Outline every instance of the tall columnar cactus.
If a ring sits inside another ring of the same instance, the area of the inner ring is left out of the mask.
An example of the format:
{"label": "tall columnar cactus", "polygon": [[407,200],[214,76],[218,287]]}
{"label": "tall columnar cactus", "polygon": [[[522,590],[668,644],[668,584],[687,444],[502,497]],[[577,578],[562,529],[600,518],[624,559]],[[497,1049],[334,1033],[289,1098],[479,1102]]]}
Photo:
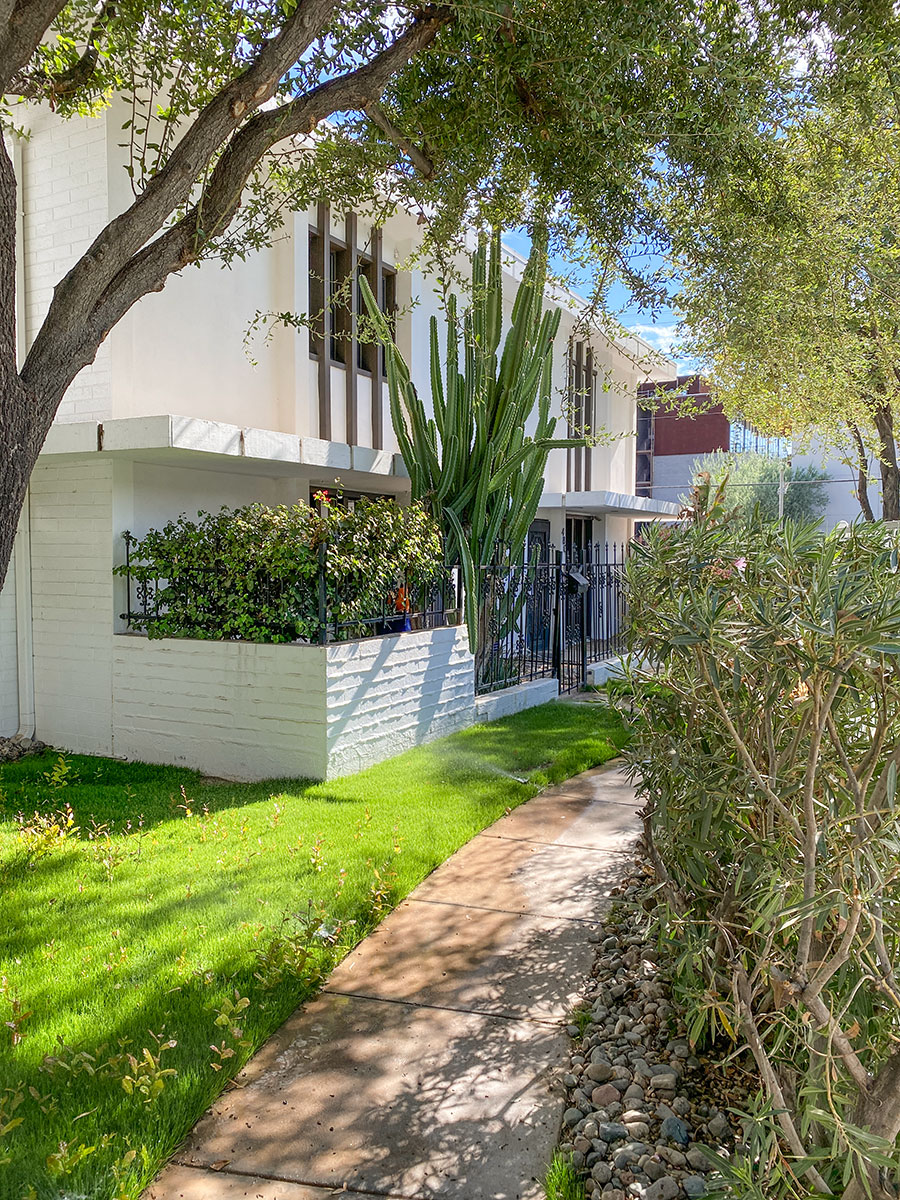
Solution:
{"label": "tall columnar cactus", "polygon": [[[473,652],[479,642],[478,569],[494,561],[500,552],[513,561],[522,551],[541,496],[548,451],[584,445],[584,439],[554,438],[557,419],[551,416],[552,350],[560,319],[560,310],[542,311],[547,268],[546,239],[535,239],[512,309],[511,323],[498,358],[503,324],[502,251],[499,231],[495,231],[489,245],[483,239],[474,255],[472,304],[459,322],[455,296],[448,300],[446,360],[442,377],[436,318],[431,317],[430,360],[433,417],[429,417],[391,332],[364,279],[360,283],[373,328],[385,348],[392,423],[411,478],[413,499],[421,499],[443,527],[448,560],[462,565],[466,596],[466,618]],[[533,437],[524,431],[537,405],[537,421]]]}

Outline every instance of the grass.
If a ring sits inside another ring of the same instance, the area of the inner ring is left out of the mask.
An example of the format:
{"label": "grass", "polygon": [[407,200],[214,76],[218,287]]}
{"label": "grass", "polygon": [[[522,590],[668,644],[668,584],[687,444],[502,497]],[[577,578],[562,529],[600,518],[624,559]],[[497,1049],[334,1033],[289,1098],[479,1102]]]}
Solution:
{"label": "grass", "polygon": [[589,1005],[585,1004],[580,1004],[573,1008],[569,1017],[569,1024],[577,1027],[577,1038],[582,1039],[591,1023],[592,1019],[592,1011]]}
{"label": "grass", "polygon": [[585,1194],[584,1186],[571,1159],[558,1152],[554,1156],[545,1176],[544,1183],[544,1189],[547,1200],[584,1200]]}
{"label": "grass", "polygon": [[241,1064],[318,985],[331,966],[430,871],[482,828],[547,785],[611,758],[627,738],[619,717],[606,709],[551,704],[426,745],[351,777],[328,783],[277,780],[254,784],[225,784],[186,770],[51,753],[0,767],[0,1197],[4,1200],[135,1198]]}

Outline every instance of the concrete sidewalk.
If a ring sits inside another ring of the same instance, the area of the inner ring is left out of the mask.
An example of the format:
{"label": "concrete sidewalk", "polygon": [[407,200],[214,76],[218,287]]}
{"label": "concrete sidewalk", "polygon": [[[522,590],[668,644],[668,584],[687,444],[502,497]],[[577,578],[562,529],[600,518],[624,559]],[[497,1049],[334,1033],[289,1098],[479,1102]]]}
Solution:
{"label": "concrete sidewalk", "polygon": [[632,789],[616,768],[591,771],[528,802],[478,835],[424,881],[332,974],[322,994],[288,1019],[194,1129],[187,1143],[145,1195],[145,1200],[322,1200],[336,1194],[409,1200],[531,1200],[544,1194],[540,1182],[555,1147],[563,1108],[560,1074],[569,1044],[564,1025],[593,959],[588,933],[626,864],[639,828]]}

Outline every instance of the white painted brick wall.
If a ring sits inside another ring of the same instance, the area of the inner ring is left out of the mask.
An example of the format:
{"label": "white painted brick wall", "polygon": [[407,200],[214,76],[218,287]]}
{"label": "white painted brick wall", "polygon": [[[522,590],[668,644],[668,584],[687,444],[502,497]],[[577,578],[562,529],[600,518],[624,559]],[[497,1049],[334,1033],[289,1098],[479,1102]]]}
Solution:
{"label": "white painted brick wall", "polygon": [[72,456],[39,460],[31,480],[31,531],[36,723],[37,736],[50,745],[85,753],[109,754],[111,749],[112,691],[111,666],[111,637],[113,614],[112,552],[113,548],[112,507],[113,464],[107,459]]}
{"label": "white painted brick wall", "polygon": [[18,693],[15,582],[15,564],[11,561],[3,588],[0,592],[0,736],[9,736],[15,733],[18,727]]}
{"label": "white painted brick wall", "polygon": [[[26,347],[33,342],[50,304],[54,286],[85,251],[109,217],[106,116],[64,121],[44,111],[35,113],[29,140],[22,142],[22,166],[23,256],[25,275],[25,297],[24,310]],[[94,363],[79,373],[65,395],[57,417],[60,422],[91,419],[102,420],[111,415],[109,346],[102,345]]]}
{"label": "white painted brick wall", "polygon": [[285,777],[323,778],[326,772],[325,679],[325,649],[314,646],[291,646],[170,639],[151,640],[137,635],[121,635],[113,638],[113,749],[116,756],[193,767],[218,776],[245,780]]}
{"label": "white painted brick wall", "polygon": [[350,774],[410,748],[470,725],[474,718],[474,671],[464,628],[450,628],[328,646],[328,779]]}
{"label": "white painted brick wall", "polygon": [[472,662],[463,631],[447,629],[330,646],[280,646],[173,639],[150,640],[136,635],[113,637],[113,753],[126,758],[194,767],[214,775],[239,779],[291,777],[335,778],[381,761],[408,748],[472,724],[474,713]]}

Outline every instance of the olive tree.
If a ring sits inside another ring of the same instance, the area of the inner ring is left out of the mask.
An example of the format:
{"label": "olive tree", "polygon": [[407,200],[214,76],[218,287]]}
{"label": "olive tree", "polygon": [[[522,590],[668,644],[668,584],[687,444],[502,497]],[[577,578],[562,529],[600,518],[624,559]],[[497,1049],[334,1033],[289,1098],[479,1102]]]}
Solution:
{"label": "olive tree", "polygon": [[757,511],[762,520],[775,521],[779,519],[779,491],[783,480],[785,486],[783,496],[783,515],[785,519],[808,522],[821,519],[827,506],[828,496],[824,484],[829,478],[828,473],[811,464],[803,467],[793,467],[790,462],[753,452],[734,453],[725,451],[714,451],[695,461],[693,469],[694,477],[707,475],[714,486],[723,485],[727,503],[749,519]]}
{"label": "olive tree", "polygon": [[56,286],[51,303],[24,360],[17,362],[15,328],[15,229],[17,186],[8,145],[0,146],[0,583],[5,574],[29,475],[66,389],[129,308],[176,273],[213,254],[245,254],[270,239],[285,208],[318,199],[350,209],[379,194],[422,213],[432,245],[446,247],[471,223],[527,224],[538,201],[555,218],[551,238],[580,248],[603,280],[623,239],[649,236],[656,219],[646,201],[651,180],[671,169],[698,188],[715,187],[727,174],[755,169],[760,130],[779,121],[784,97],[795,94],[807,76],[853,56],[871,37],[892,46],[897,22],[889,4],[830,0],[799,7],[788,0],[522,0],[493,5],[457,0],[432,4],[321,0],[0,0],[0,80],[9,137],[16,135],[18,101],[52,107],[61,118],[86,119],[119,95],[135,113],[130,135],[133,201],[110,220]]}
{"label": "olive tree", "polygon": [[862,96],[832,98],[771,135],[769,152],[774,171],[702,193],[666,186],[661,189],[661,207],[667,211],[671,253],[680,288],[675,302],[684,323],[685,349],[698,360],[727,411],[767,433],[814,439],[835,449],[855,471],[860,509],[867,521],[874,518],[868,494],[870,457],[878,463],[884,519],[900,520],[900,474],[896,426],[900,405],[900,112],[890,71],[878,71]]}

